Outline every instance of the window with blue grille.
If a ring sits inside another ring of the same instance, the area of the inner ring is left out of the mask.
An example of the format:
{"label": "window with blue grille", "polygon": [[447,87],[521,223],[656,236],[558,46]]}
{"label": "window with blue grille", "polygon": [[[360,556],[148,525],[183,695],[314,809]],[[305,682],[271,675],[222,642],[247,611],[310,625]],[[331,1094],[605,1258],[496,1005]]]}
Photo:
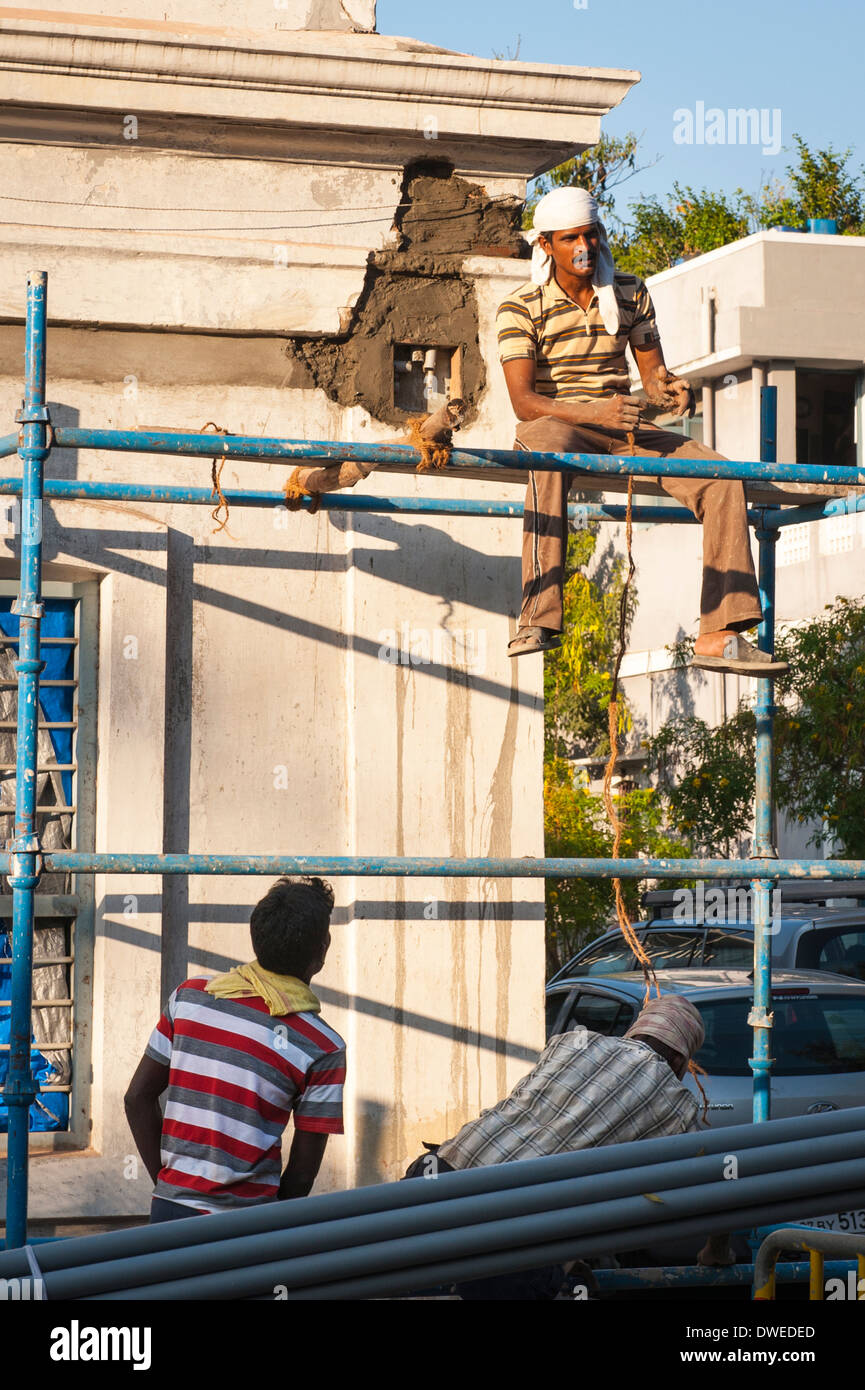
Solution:
{"label": "window with blue grille", "polygon": [[[31,1131],[68,1130],[73,1066],[74,903],[68,874],[43,872],[36,894],[32,1019],[33,1037],[32,1068],[40,1091],[30,1111]],[[46,664],[41,676],[37,760],[37,823],[44,850],[71,849],[74,844],[78,694],[78,600],[74,598],[46,598],[41,630],[41,660]],[[14,596],[0,594],[0,841],[12,838],[14,821],[17,684],[14,663],[18,655],[19,618],[12,611]],[[4,879],[0,884],[0,1088],[6,1082],[9,1052],[11,965],[11,890]],[[0,1132],[8,1128],[8,1115],[0,1095]]]}

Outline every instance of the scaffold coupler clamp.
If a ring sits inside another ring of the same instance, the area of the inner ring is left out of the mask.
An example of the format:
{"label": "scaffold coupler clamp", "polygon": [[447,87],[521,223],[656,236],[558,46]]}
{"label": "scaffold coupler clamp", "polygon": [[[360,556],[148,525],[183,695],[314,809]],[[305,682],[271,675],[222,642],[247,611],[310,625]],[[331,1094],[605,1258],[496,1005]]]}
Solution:
{"label": "scaffold coupler clamp", "polygon": [[[46,425],[47,435],[44,445],[39,449],[47,454],[53,446],[55,436],[48,405],[32,405],[28,407],[23,403],[14,416],[14,421],[22,426],[29,424],[42,424]],[[19,448],[24,447],[23,428],[18,435],[18,442]]]}
{"label": "scaffold coupler clamp", "polygon": [[6,878],[10,887],[22,889],[35,888],[40,880],[44,866],[40,836],[38,832],[16,836],[7,841],[5,847],[10,856],[10,870]]}
{"label": "scaffold coupler clamp", "polygon": [[773,1027],[774,1017],[774,1013],[762,1007],[752,1007],[749,1013],[747,1021],[748,1025],[755,1029],[760,1029],[769,1030]]}

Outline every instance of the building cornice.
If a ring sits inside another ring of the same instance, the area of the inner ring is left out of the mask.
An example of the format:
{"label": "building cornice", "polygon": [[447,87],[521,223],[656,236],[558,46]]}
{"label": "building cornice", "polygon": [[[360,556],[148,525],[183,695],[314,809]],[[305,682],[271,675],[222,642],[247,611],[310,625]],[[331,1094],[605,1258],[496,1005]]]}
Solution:
{"label": "building cornice", "polygon": [[4,103],[189,116],[251,122],[262,120],[297,127],[367,131],[370,144],[404,137],[425,140],[427,155],[448,155],[440,142],[459,141],[470,163],[469,144],[510,146],[509,168],[520,145],[526,151],[523,174],[535,174],[540,151],[548,152],[549,163],[598,139],[601,117],[620,102],[640,76],[636,71],[492,61],[373,34],[289,32],[263,34],[190,25],[119,22],[34,11],[0,9],[0,67],[6,74]]}

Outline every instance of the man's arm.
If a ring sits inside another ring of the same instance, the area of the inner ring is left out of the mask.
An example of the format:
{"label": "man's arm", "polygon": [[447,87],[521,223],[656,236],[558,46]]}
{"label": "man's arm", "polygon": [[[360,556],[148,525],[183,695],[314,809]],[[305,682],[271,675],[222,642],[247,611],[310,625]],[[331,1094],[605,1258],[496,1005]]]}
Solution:
{"label": "man's arm", "polygon": [[161,1165],[161,1145],[162,1115],[158,1099],[168,1086],[169,1067],[144,1055],[130,1083],[124,1098],[125,1111],[131,1132],[139,1153],[152,1180],[156,1182]]}
{"label": "man's arm", "polygon": [[639,425],[640,405],[628,396],[617,394],[589,402],[566,401],[539,394],[536,390],[536,363],[532,358],[521,357],[506,361],[502,363],[511,403],[518,419],[525,422],[548,416],[576,426],[583,425],[609,429],[631,430]]}
{"label": "man's arm", "polygon": [[686,414],[693,416],[695,408],[695,397],[689,382],[670,373],[666,366],[660,341],[645,347],[631,345],[647,399],[651,405],[680,416]]}
{"label": "man's arm", "polygon": [[278,1198],[284,1200],[307,1196],[311,1190],[320,1168],[327,1142],[328,1134],[303,1130],[295,1130],[287,1163],[279,1185]]}

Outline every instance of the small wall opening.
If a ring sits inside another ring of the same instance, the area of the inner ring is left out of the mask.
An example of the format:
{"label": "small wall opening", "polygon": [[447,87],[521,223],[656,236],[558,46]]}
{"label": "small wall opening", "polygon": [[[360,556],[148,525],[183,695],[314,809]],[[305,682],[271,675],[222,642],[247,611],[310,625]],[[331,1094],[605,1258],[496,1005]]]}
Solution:
{"label": "small wall opening", "polygon": [[447,346],[434,346],[396,343],[393,350],[393,403],[395,408],[409,412],[431,413],[449,400],[460,395],[459,366],[460,349]]}

